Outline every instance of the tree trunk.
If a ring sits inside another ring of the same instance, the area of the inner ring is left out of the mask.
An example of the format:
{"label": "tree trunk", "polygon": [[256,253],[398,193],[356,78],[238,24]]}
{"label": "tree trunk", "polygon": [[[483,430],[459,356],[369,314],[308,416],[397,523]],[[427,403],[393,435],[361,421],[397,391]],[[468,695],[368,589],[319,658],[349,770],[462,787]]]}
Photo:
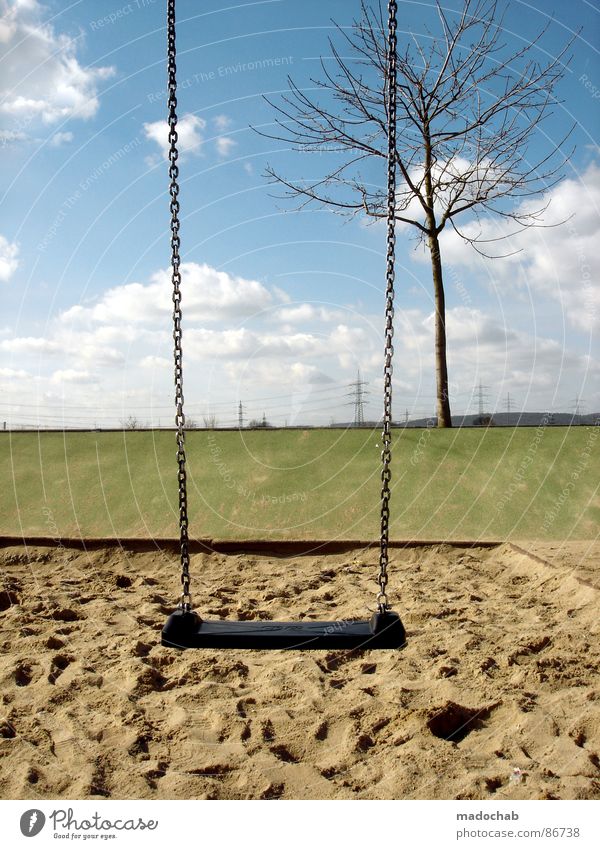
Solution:
{"label": "tree trunk", "polygon": [[448,387],[445,296],[443,282],[442,267],[438,236],[432,232],[427,239],[431,257],[435,305],[435,359],[436,381],[436,404],[437,424],[438,428],[448,428],[452,427]]}

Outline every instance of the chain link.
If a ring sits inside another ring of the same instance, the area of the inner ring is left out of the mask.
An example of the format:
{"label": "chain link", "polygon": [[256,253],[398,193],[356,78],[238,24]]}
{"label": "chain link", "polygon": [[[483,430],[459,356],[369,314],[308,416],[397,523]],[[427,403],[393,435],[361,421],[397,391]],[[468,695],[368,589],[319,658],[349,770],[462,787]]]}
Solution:
{"label": "chain link", "polygon": [[185,444],[185,426],[182,361],[183,357],[182,346],[181,308],[180,239],[178,166],[177,105],[175,0],[167,0],[168,75],[169,173],[170,214],[172,286],[173,314],[174,364],[176,417],[175,415],[177,448],[179,513],[182,593],[180,606],[186,612],[191,611],[189,546],[188,533],[186,461]]}
{"label": "chain link", "polygon": [[380,560],[378,579],[379,589],[377,600],[380,612],[384,612],[389,609],[387,596],[388,570],[389,526],[390,513],[391,449],[393,348],[393,336],[395,264],[396,163],[396,100],[397,70],[396,66],[397,42],[396,30],[397,22],[397,0],[388,0],[388,56],[387,83],[388,168],[387,177],[387,245],[386,278],[385,340],[384,381],[384,398],[382,444],[383,448],[381,454],[382,467]]}

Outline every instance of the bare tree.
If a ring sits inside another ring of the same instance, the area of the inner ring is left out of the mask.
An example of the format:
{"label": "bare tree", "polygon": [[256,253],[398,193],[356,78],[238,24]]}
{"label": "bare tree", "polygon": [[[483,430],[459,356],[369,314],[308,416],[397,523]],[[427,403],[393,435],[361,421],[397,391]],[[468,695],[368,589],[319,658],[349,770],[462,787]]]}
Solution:
{"label": "bare tree", "polygon": [[[417,241],[424,244],[430,255],[435,309],[435,356],[438,427],[451,427],[446,344],[446,315],[440,235],[447,226],[486,257],[490,255],[480,222],[481,213],[497,215],[509,222],[502,239],[531,226],[542,226],[543,202],[531,202],[561,179],[561,169],[569,155],[561,152],[571,130],[540,154],[529,159],[529,144],[553,109],[555,88],[565,73],[571,41],[552,59],[540,47],[547,26],[534,39],[515,49],[508,49],[503,41],[505,6],[496,0],[463,0],[463,12],[447,12],[437,1],[438,33],[408,36],[397,52],[397,220],[416,229]],[[321,59],[322,79],[311,81],[320,94],[313,97],[289,80],[290,92],[277,102],[268,101],[277,112],[275,132],[262,134],[287,143],[300,152],[331,153],[334,164],[321,176],[311,180],[286,178],[270,166],[266,171],[272,180],[286,187],[285,197],[299,198],[301,207],[312,201],[327,205],[344,214],[365,214],[375,219],[386,217],[386,189],[371,179],[370,163],[387,156],[387,93],[388,44],[382,6],[372,7],[363,0],[360,15],[349,32],[338,26],[343,52],[330,40],[331,61]],[[458,217],[470,212],[468,229],[459,229]]]}
{"label": "bare tree", "polygon": [[250,429],[258,429],[271,428],[272,426],[270,422],[266,419],[266,415],[263,411],[263,415],[261,419],[253,419],[249,422],[248,427]]}
{"label": "bare tree", "polygon": [[218,424],[218,420],[215,414],[204,414],[203,419],[204,427],[208,429],[215,429]]}
{"label": "bare tree", "polygon": [[127,419],[122,421],[122,426],[124,430],[136,430],[140,428],[140,423],[136,416],[130,415]]}

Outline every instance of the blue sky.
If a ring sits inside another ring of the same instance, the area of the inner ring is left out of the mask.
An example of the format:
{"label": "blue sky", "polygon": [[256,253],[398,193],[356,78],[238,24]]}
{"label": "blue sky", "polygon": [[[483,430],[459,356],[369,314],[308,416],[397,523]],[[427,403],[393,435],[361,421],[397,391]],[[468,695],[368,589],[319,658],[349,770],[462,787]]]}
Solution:
{"label": "blue sky", "polygon": [[[0,178],[0,382],[2,418],[17,424],[114,424],[132,413],[145,422],[169,424],[172,398],[167,176],[164,122],[166,109],[164,4],[158,0],[50,2],[0,0],[0,143],[2,151]],[[336,22],[349,27],[359,5],[351,0],[226,3],[178,1],[179,54],[186,401],[192,419],[213,413],[222,425],[235,423],[240,398],[247,419],[265,413],[273,423],[345,421],[353,415],[346,392],[359,367],[369,386],[367,416],[375,418],[380,410],[383,311],[384,229],[312,207],[296,213],[290,203],[275,199],[263,173],[269,162],[292,177],[311,178],[324,163],[256,134],[249,125],[269,129],[275,116],[261,95],[286,92],[288,73],[301,88],[309,88]],[[513,0],[504,27],[509,48],[531,38],[555,13],[539,51],[554,56],[568,36],[580,30],[553,115],[527,156],[554,145],[573,121],[575,149],[562,184],[549,190],[548,221],[570,219],[560,227],[530,232],[513,243],[522,252],[508,260],[484,261],[455,238],[445,242],[450,378],[453,413],[476,412],[474,389],[479,381],[487,386],[489,409],[505,409],[507,392],[516,408],[570,411],[577,397],[588,412],[600,410],[598,347],[598,205],[600,201],[598,11],[586,0],[559,0],[554,4]],[[430,272],[423,253],[403,229],[398,237],[397,314],[394,416],[431,416],[434,406]],[[426,36],[426,27],[436,28],[432,1],[399,3],[400,38]],[[499,225],[489,219],[486,232],[495,234]],[[448,15],[462,3],[448,0]]]}

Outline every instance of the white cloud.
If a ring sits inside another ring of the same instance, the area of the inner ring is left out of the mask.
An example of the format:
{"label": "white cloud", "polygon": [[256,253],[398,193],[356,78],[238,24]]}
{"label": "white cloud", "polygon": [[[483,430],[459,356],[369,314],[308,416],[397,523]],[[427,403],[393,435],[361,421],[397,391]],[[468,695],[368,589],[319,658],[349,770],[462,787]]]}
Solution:
{"label": "white cloud", "polygon": [[[301,360],[310,370],[321,373],[325,368],[336,365],[346,369],[356,369],[360,359],[372,352],[374,340],[360,327],[353,327],[343,324],[338,324],[325,333],[296,332],[283,326],[276,332],[262,329],[253,330],[245,327],[235,329],[211,330],[204,328],[191,328],[185,333],[186,340],[185,344],[187,355],[195,361],[209,361],[214,360],[252,363],[252,368],[278,368],[272,373],[280,373],[280,369],[291,369],[294,361]],[[256,365],[267,362],[264,366]],[[281,383],[286,384],[284,377]]]}
{"label": "white cloud", "polygon": [[[580,177],[564,180],[550,191],[544,198],[522,204],[520,210],[525,213],[549,204],[543,223],[547,225],[564,221],[556,227],[533,228],[499,242],[482,245],[487,253],[519,253],[497,260],[484,260],[452,230],[445,230],[441,237],[442,257],[447,266],[463,267],[500,287],[529,289],[553,299],[559,303],[567,320],[575,327],[588,331],[600,323],[600,251],[600,166],[592,163]],[[468,236],[490,239],[507,236],[516,229],[513,222],[497,218],[483,218],[479,224],[469,220],[459,228]],[[426,254],[418,252],[417,259],[427,261]]]}
{"label": "white cloud", "polygon": [[220,114],[213,118],[213,122],[215,127],[218,131],[223,132],[231,126],[232,122],[230,118],[224,114]]}
{"label": "white cloud", "polygon": [[[285,291],[196,262],[182,265],[186,402],[190,416],[198,419],[208,403],[231,412],[221,415],[221,424],[234,423],[238,398],[248,405],[246,415],[262,414],[263,404],[252,400],[271,395],[283,400],[265,401],[265,413],[276,422],[346,420],[352,416],[346,385],[354,379],[358,366],[369,386],[367,418],[376,417],[381,409],[382,317],[365,312],[365,308],[292,302]],[[95,301],[72,306],[48,324],[47,336],[0,337],[0,384],[8,386],[15,405],[25,396],[28,404],[51,405],[49,390],[54,390],[54,400],[69,396],[69,406],[80,404],[92,422],[103,404],[145,418],[141,408],[163,410],[172,402],[171,282],[169,269],[162,269],[145,281],[112,287]],[[600,371],[598,363],[550,338],[551,332],[523,332],[524,321],[516,322],[514,309],[504,315],[464,305],[447,310],[451,403],[456,414],[476,410],[472,390],[479,380],[490,386],[490,408],[501,408],[509,390],[514,402],[528,409],[543,409],[552,404],[566,410],[572,398],[581,393],[590,410],[596,408]],[[429,309],[397,308],[396,317],[394,376],[395,415],[432,415],[434,403],[433,317]],[[20,370],[36,374],[25,379]],[[115,412],[116,425],[123,415]]]}
{"label": "white cloud", "polygon": [[304,322],[314,320],[316,317],[317,311],[313,305],[306,303],[304,304],[296,305],[278,310],[275,316],[276,320],[293,323],[294,322]]}
{"label": "white cloud", "polygon": [[59,147],[72,141],[75,135],[71,132],[56,132],[51,138],[49,144],[53,147]]}
{"label": "white cloud", "polygon": [[[202,151],[203,137],[202,131],[206,128],[206,121],[188,112],[178,120],[177,130],[178,136],[178,150],[181,155],[188,153],[199,155]],[[169,129],[166,121],[161,120],[143,125],[146,137],[157,144],[160,148],[164,158],[168,160],[169,146],[170,148],[168,137]]]}
{"label": "white cloud", "polygon": [[272,290],[278,301],[282,303],[291,303],[292,299],[290,295],[284,290],[276,286],[272,286]]}
{"label": "white cloud", "polygon": [[85,68],[77,60],[77,43],[66,35],[56,32],[53,26],[43,21],[45,8],[35,0],[12,3],[0,0],[2,13],[0,28],[0,60],[3,70],[0,88],[0,113],[26,124],[35,120],[48,124],[74,117],[85,119],[95,116],[99,106],[97,84],[115,73],[112,67]]}
{"label": "white cloud", "polygon": [[368,352],[372,346],[374,340],[370,338],[364,329],[360,327],[350,327],[344,324],[340,324],[335,327],[331,334],[331,342],[333,347],[336,352],[341,366],[346,369],[356,368],[360,363],[360,357]]}
{"label": "white cloud", "polygon": [[223,157],[229,156],[236,145],[236,143],[231,137],[227,136],[218,136],[215,141],[216,148],[219,155]]}
{"label": "white cloud", "polygon": [[55,384],[71,383],[72,384],[88,384],[97,382],[97,378],[87,371],[72,369],[56,370],[51,377],[51,382]]}
{"label": "white cloud", "polygon": [[[310,396],[310,386],[316,386],[334,383],[333,379],[316,366],[300,361],[287,362],[275,361],[253,361],[252,368],[240,372],[239,363],[226,363],[226,372],[234,385],[242,382],[244,386],[252,385],[258,387],[268,386],[292,388],[292,407],[290,411],[290,420],[294,418],[293,413],[294,401],[305,400]],[[304,388],[300,399],[297,394],[299,388]]]}
{"label": "white cloud", "polygon": [[48,339],[41,337],[14,337],[16,338],[7,339],[0,342],[0,349],[11,353],[28,354],[56,354],[64,350],[63,346],[52,339]]}
{"label": "white cloud", "polygon": [[0,130],[0,147],[10,147],[16,145],[20,142],[28,141],[28,135],[22,131],[10,130],[3,129],[5,130]]}
{"label": "white cloud", "polygon": [[18,266],[18,260],[19,248],[17,244],[9,241],[4,236],[0,235],[0,282],[6,282],[12,277]]}
{"label": "white cloud", "polygon": [[[99,328],[96,333],[85,332],[78,329],[70,333],[65,333],[65,327],[53,327],[47,337],[14,337],[0,341],[0,350],[14,355],[39,357],[41,355],[61,356],[67,359],[73,357],[79,365],[83,360],[88,365],[95,367],[113,367],[122,364],[125,360],[124,354],[115,348],[106,345],[102,337],[104,328]],[[128,331],[127,337],[130,341],[132,337]],[[123,332],[119,338],[123,338]]]}
{"label": "white cloud", "polygon": [[[438,160],[432,168],[433,184],[437,186],[434,202],[434,209],[438,222],[451,203],[457,207],[472,200],[490,187],[492,183],[501,185],[501,175],[490,160],[475,163],[459,155],[450,160]],[[408,188],[404,182],[398,188],[398,207],[403,216],[416,220],[425,226],[425,212],[417,197],[409,194]],[[419,166],[412,169],[410,173],[411,181],[422,193],[424,189],[424,168]],[[413,225],[398,222],[398,230],[416,232]]]}
{"label": "white cloud", "polygon": [[[503,321],[476,308],[457,307],[447,311],[448,358],[451,387],[451,401],[460,412],[473,404],[469,401],[479,380],[490,387],[492,407],[503,409],[503,393],[510,391],[528,409],[544,409],[556,396],[572,398],[586,382],[591,391],[597,391],[600,364],[583,355],[571,352],[555,340],[512,329],[509,316]],[[430,382],[434,366],[433,340],[434,336],[434,314],[425,315],[415,310],[407,317],[403,311],[398,313],[396,342],[396,377],[413,379],[416,385],[424,377],[428,393],[432,391]]]}
{"label": "white cloud", "polygon": [[284,307],[277,311],[274,317],[276,320],[286,322],[291,324],[317,321],[326,322],[340,321],[347,320],[349,313],[338,309],[331,309],[306,303],[303,303],[292,306]]}
{"label": "white cloud", "polygon": [[25,379],[30,377],[30,374],[26,371],[21,369],[17,370],[10,368],[0,368],[0,378],[19,379]]}
{"label": "white cloud", "polygon": [[77,334],[68,340],[68,348],[69,352],[75,354],[78,359],[83,359],[88,363],[98,367],[112,367],[120,365],[125,362],[125,355],[120,351],[115,348],[102,344],[100,340],[95,338],[99,334]]}
{"label": "white cloud", "polygon": [[169,369],[173,367],[173,362],[165,357],[163,357],[152,355],[144,356],[140,361],[140,365],[144,368],[157,369]]}
{"label": "white cloud", "polygon": [[213,358],[226,359],[249,359],[263,357],[280,357],[315,356],[322,352],[323,344],[319,338],[309,333],[291,335],[284,333],[280,334],[253,331],[246,328],[227,330],[214,330],[191,328],[186,332],[186,347],[190,357],[206,360]]}
{"label": "white cloud", "polygon": [[[259,282],[219,271],[205,264],[185,263],[181,265],[183,301],[186,320],[199,320],[210,322],[226,319],[238,319],[269,307],[274,297],[265,286]],[[170,269],[165,269],[153,274],[149,284],[131,283],[108,290],[97,304],[91,307],[74,306],[62,314],[61,319],[65,322],[76,322],[81,326],[82,321],[107,323],[128,321],[137,324],[162,324],[172,312]]]}

